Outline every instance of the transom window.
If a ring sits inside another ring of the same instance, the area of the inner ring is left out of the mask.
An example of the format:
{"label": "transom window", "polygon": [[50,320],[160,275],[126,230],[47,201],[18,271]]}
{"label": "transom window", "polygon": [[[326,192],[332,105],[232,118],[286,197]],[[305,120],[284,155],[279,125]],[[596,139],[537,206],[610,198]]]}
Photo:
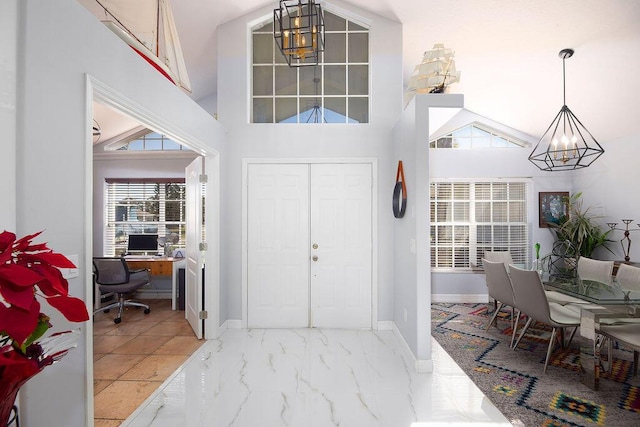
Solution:
{"label": "transom window", "polygon": [[430,183],[430,211],[431,267],[447,269],[468,269],[474,266],[480,266],[485,251],[510,251],[515,264],[527,266],[529,258],[529,250],[528,195],[529,180],[513,179],[509,181],[497,180],[434,181]]}
{"label": "transom window", "polygon": [[[178,179],[155,179],[141,180],[111,179],[106,182],[106,218],[104,256],[118,256],[126,254],[129,234],[154,234],[160,236],[168,236],[175,233],[179,236],[179,242],[173,247],[184,247],[186,227],[185,216],[185,181]],[[158,250],[163,251],[159,245]]]}
{"label": "transom window", "polygon": [[122,143],[117,143],[118,147],[117,150],[130,151],[164,151],[183,150],[183,146],[163,135],[155,132],[150,132],[130,141]]}
{"label": "transom window", "polygon": [[273,32],[273,25],[271,21],[253,30],[252,35],[253,44],[252,69],[252,123],[369,123],[369,30],[361,25],[327,11],[324,9],[325,33],[325,50],[321,54],[320,62],[317,66],[289,67],[274,41]]}
{"label": "transom window", "polygon": [[525,147],[527,144],[483,127],[477,124],[471,124],[438,138],[430,141],[430,148],[445,148],[468,149],[493,148],[518,148]]}

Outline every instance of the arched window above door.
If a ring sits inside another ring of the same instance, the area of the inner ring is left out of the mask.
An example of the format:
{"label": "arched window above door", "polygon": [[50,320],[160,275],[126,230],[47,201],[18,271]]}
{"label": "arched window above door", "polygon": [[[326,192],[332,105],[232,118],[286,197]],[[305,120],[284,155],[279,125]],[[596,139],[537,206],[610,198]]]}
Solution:
{"label": "arched window above door", "polygon": [[325,33],[325,49],[317,66],[301,67],[290,67],[275,44],[273,36],[273,24],[270,19],[252,29],[251,111],[251,123],[369,123],[369,89],[370,85],[369,72],[369,29],[349,19],[330,12],[324,9]]}

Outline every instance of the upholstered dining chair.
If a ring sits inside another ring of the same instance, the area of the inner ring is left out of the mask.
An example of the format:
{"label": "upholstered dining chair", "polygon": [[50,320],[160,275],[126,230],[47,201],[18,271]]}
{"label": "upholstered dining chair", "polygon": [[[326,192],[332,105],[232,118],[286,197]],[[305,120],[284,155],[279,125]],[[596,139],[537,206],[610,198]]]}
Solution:
{"label": "upholstered dining chair", "polygon": [[609,372],[611,373],[613,368],[613,340],[633,350],[633,376],[637,375],[640,350],[640,323],[620,323],[622,324],[601,325],[599,329],[596,332],[603,335],[608,341]]}
{"label": "upholstered dining chair", "polygon": [[596,281],[607,284],[611,284],[613,276],[612,276],[614,264],[614,261],[609,261],[597,260],[586,257],[580,257],[577,262],[577,269],[578,277],[582,280],[589,280]]}
{"label": "upholstered dining chair", "polygon": [[491,262],[502,262],[504,265],[507,272],[509,272],[509,266],[514,263],[510,251],[485,251],[483,256],[483,260],[487,260]]}
{"label": "upholstered dining chair", "polygon": [[510,276],[513,289],[516,309],[527,315],[528,319],[513,347],[515,350],[534,320],[552,327],[552,331],[544,365],[545,374],[547,367],[559,330],[562,347],[565,347],[563,332],[565,328],[574,328],[566,345],[569,345],[577,329],[580,325],[580,315],[557,303],[549,302],[546,295],[538,272],[533,270],[526,270],[511,266]]}
{"label": "upholstered dining chair", "polygon": [[144,308],[144,314],[148,314],[150,310],[149,306],[140,302],[125,299],[127,295],[132,293],[136,290],[150,282],[149,272],[145,270],[130,272],[125,259],[118,257],[93,257],[93,263],[95,279],[101,293],[113,293],[117,295],[117,301],[94,311],[95,314],[101,311],[106,312],[113,308],[119,308],[118,316],[114,319],[114,323],[119,324],[122,318],[122,314],[125,306],[132,306]]}
{"label": "upholstered dining chair", "polygon": [[616,276],[616,280],[624,290],[633,291],[640,292],[640,268],[625,263],[621,263],[618,268]]}
{"label": "upholstered dining chair", "polygon": [[516,313],[513,290],[509,276],[502,261],[493,262],[486,259],[482,260],[486,277],[486,281],[489,296],[497,301],[497,305],[491,318],[484,329],[488,330],[492,324],[497,321],[497,316],[500,311],[505,305],[511,307],[511,318],[510,325],[512,329],[512,338],[510,344],[512,347],[515,337],[519,314],[519,309]]}
{"label": "upholstered dining chair", "polygon": [[[636,318],[622,318],[620,319],[606,319],[597,332],[605,336],[607,344],[609,361],[609,370],[611,373],[613,366],[613,345],[614,341],[633,350],[633,375],[637,375],[640,350],[640,319]],[[616,276],[616,280],[624,290],[629,291],[640,292],[640,268],[622,263],[618,268]]]}

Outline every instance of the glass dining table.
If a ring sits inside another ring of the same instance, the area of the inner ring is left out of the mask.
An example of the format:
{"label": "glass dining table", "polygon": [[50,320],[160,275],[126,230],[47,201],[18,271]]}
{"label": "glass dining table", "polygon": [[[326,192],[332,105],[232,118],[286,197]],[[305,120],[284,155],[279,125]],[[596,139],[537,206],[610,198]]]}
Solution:
{"label": "glass dining table", "polygon": [[[543,275],[543,283],[546,289],[562,293],[579,299],[585,303],[572,303],[572,305],[580,308],[581,323],[579,332],[582,337],[580,352],[580,358],[582,370],[581,381],[593,390],[598,390],[601,369],[603,365],[600,352],[604,342],[604,337],[597,332],[600,328],[600,324],[609,324],[628,321],[632,318],[640,318],[640,291],[636,290],[626,289],[614,280],[610,283],[605,283],[589,280],[583,280],[578,277],[551,277]],[[608,363],[611,363],[612,355],[608,355]]]}

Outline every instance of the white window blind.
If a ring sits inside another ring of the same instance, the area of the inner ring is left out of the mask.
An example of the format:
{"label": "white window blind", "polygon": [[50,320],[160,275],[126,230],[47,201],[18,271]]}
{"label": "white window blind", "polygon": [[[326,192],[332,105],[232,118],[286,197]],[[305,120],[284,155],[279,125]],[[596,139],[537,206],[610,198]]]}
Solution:
{"label": "white window blind", "polygon": [[485,251],[510,251],[515,264],[527,265],[529,258],[529,236],[527,180],[514,181],[492,180],[456,182],[434,180],[430,185],[430,212],[431,266],[435,268],[456,269],[467,269],[474,265],[480,265]]}
{"label": "white window blind", "polygon": [[[129,234],[156,234],[160,236],[167,236],[175,232],[179,237],[179,242],[173,247],[184,247],[185,231],[185,185],[184,180],[176,179],[161,179],[139,180],[111,179],[106,181],[106,194],[104,256],[118,256],[126,253]],[[158,248],[161,253],[163,248]]]}

